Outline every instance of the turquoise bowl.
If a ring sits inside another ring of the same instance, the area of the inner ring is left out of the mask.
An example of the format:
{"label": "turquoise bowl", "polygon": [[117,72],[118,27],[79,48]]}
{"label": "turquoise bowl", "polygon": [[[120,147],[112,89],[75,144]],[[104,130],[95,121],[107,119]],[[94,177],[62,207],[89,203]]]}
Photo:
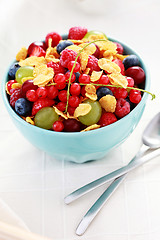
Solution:
{"label": "turquoise bowl", "polygon": [[[86,132],[77,132],[71,133],[59,132],[55,132],[47,130],[31,125],[18,116],[11,107],[9,103],[5,89],[5,85],[8,80],[8,69],[2,81],[1,87],[3,100],[7,110],[16,127],[22,134],[26,139],[36,147],[57,159],[61,160],[70,161],[78,163],[83,163],[87,161],[100,159],[106,155],[111,149],[114,149],[126,140],[126,139],[133,131],[139,122],[144,111],[148,94],[144,93],[141,101],[128,115],[114,123],[105,127],[90,131]],[[134,54],[138,56],[140,60],[141,65],[144,70],[146,75],[145,86],[145,90],[149,91],[150,87],[150,79],[148,70],[141,58],[132,49],[120,42],[119,43],[123,45],[125,54]],[[110,40],[118,42],[117,40],[111,39]]]}

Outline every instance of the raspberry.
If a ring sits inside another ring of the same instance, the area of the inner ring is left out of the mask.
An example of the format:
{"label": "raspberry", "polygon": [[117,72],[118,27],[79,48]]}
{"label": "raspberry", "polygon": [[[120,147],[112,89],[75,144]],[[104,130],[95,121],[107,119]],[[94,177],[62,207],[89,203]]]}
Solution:
{"label": "raspberry", "polygon": [[117,106],[116,104],[115,114],[118,118],[122,118],[127,115],[130,111],[130,106],[129,101],[128,103],[125,99],[121,98],[117,100]]}
{"label": "raspberry", "polygon": [[69,67],[68,66],[68,63],[71,61],[75,61],[76,57],[77,57],[77,53],[74,51],[70,49],[64,49],[61,53],[60,61],[60,65],[65,68]]}
{"label": "raspberry", "polygon": [[50,61],[47,65],[47,67],[49,67],[53,68],[55,74],[62,73],[64,74],[65,72],[65,68],[60,65],[59,63],[55,63],[51,61],[51,63]]}
{"label": "raspberry", "polygon": [[73,27],[69,29],[69,33],[68,38],[71,39],[80,40],[85,36],[88,31],[87,28],[81,27]]}
{"label": "raspberry", "polygon": [[93,70],[96,71],[100,71],[100,67],[98,65],[98,59],[92,55],[89,55],[88,61],[87,68],[90,68],[90,74]]}
{"label": "raspberry", "polygon": [[18,99],[22,97],[21,90],[22,89],[16,89],[12,94],[10,97],[10,105],[14,108],[15,107],[15,103]]}
{"label": "raspberry", "polygon": [[61,39],[62,41],[62,37],[56,32],[53,32],[49,33],[46,35],[45,42],[48,48],[48,41],[51,37],[52,41],[52,47],[54,47],[58,44]]}
{"label": "raspberry", "polygon": [[32,115],[35,115],[38,111],[44,107],[48,107],[53,106],[53,105],[55,102],[55,101],[48,98],[44,98],[42,99],[38,99],[38,100],[34,102],[32,110]]}
{"label": "raspberry", "polygon": [[117,120],[116,116],[112,113],[108,112],[104,112],[106,113],[103,113],[99,121],[99,123],[101,126],[102,127],[106,126],[113,123],[117,121]]}

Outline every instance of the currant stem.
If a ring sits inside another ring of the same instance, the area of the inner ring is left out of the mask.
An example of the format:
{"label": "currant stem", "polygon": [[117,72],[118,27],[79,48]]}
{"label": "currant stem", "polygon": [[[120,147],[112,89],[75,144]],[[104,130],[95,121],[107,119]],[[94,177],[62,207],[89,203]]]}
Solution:
{"label": "currant stem", "polygon": [[65,114],[67,112],[69,99],[70,93],[69,92],[71,83],[71,79],[73,72],[74,69],[79,56],[80,56],[80,55],[85,48],[91,44],[96,42],[99,41],[107,41],[105,42],[109,41],[105,39],[100,39],[92,41],[87,44],[80,50],[75,59],[75,60],[74,64],[70,73],[70,76],[68,80],[67,96],[67,101],[66,105]]}

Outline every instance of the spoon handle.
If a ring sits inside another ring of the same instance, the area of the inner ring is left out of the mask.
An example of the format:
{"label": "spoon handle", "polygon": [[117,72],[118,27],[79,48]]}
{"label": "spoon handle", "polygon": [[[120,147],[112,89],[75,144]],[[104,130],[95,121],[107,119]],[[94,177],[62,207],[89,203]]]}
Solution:
{"label": "spoon handle", "polygon": [[[102,208],[104,205],[115,191],[123,181],[127,175],[128,171],[126,174],[122,175],[114,180],[98,199],[96,201],[88,211],[82,219],[78,226],[76,230],[76,234],[80,236],[84,234],[84,233],[87,229],[96,216]],[[138,160],[140,161],[141,159],[141,163],[144,163],[151,159],[160,155],[160,148],[156,150],[151,150],[153,151],[144,156],[139,158]],[[133,160],[130,162],[131,163]],[[143,158],[143,162],[142,160]],[[138,166],[137,164],[136,166]]]}
{"label": "spoon handle", "polygon": [[97,200],[88,211],[82,219],[79,224],[76,230],[76,234],[79,236],[83,235],[93,220],[102,208],[107,201],[115,191],[121,183],[125,178],[126,175],[123,175],[118,178],[115,179]]}
{"label": "spoon handle", "polygon": [[[121,176],[141,165],[144,163],[157,156],[160,155],[160,148],[156,149],[143,150],[144,146],[143,144],[142,147],[139,154],[139,151],[137,155],[129,162],[129,164],[110,173],[84,186],[76,190],[67,196],[65,197],[64,201],[67,205],[68,204],[72,202],[85,194],[106,183],[115,179],[116,178]],[[142,154],[143,152],[143,156]]]}

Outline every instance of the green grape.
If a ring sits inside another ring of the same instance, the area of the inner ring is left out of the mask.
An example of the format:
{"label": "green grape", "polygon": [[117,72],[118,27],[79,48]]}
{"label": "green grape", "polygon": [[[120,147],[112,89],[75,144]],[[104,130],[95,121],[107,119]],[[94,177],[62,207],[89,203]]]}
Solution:
{"label": "green grape", "polygon": [[103,32],[97,31],[92,30],[92,31],[87,32],[85,36],[83,37],[86,38],[87,38],[91,35],[103,35],[107,40],[107,37]]}
{"label": "green grape", "polygon": [[34,67],[28,66],[22,66],[24,67],[20,67],[17,71],[15,76],[18,83],[22,84],[22,79],[26,77],[33,77],[33,71]]}
{"label": "green grape", "polygon": [[47,129],[51,129],[54,122],[58,120],[59,117],[57,113],[56,113],[54,108],[50,107],[45,107],[41,109],[40,109],[35,116],[34,121],[35,121],[35,125],[41,128]]}
{"label": "green grape", "polygon": [[91,109],[89,113],[83,116],[81,116],[79,117],[79,121],[83,124],[88,126],[91,125],[96,124],[99,120],[101,116],[102,112],[102,109],[100,103],[97,101],[93,101],[88,99],[86,100],[82,103],[86,103],[90,104],[92,108]]}

